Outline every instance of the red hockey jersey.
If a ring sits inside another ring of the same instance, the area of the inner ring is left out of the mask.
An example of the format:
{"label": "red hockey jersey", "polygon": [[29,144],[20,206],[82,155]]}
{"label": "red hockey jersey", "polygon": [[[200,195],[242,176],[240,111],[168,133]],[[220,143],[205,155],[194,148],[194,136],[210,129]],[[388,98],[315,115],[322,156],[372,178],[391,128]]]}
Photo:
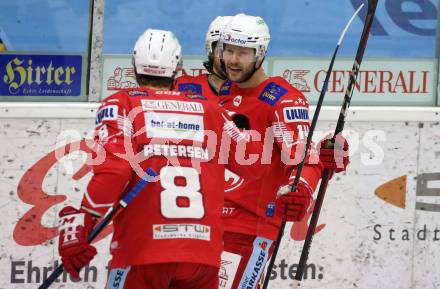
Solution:
{"label": "red hockey jersey", "polygon": [[[241,89],[235,83],[225,82],[219,93],[219,104],[227,110],[237,125],[256,132],[264,143],[262,161],[270,164],[264,177],[252,180],[247,179],[232,169],[226,173],[228,187],[225,194],[225,207],[223,213],[223,219],[226,231],[262,236],[275,241],[281,220],[275,213],[275,199],[279,187],[288,183],[289,179],[295,177],[295,169],[302,158],[302,150],[297,149],[301,143],[304,147],[309,128],[309,114],[308,103],[303,94],[292,86],[281,77],[271,77],[256,87]],[[318,158],[315,154],[303,168],[301,181],[310,188],[311,193],[315,190],[321,175],[322,167]],[[294,182],[290,179],[290,183]]]}
{"label": "red hockey jersey", "polygon": [[[175,262],[188,262],[219,266],[223,231],[221,216],[224,194],[224,172],[226,166],[250,177],[254,174],[253,167],[236,163],[235,152],[244,147],[247,153],[261,154],[261,144],[249,141],[245,134],[241,133],[221,108],[216,103],[205,100],[197,94],[171,91],[157,91],[139,88],[123,90],[105,99],[99,109],[96,120],[96,144],[94,174],[88,186],[82,202],[83,207],[102,213],[117,200],[123,192],[132,188],[146,169],[150,167],[159,175],[159,180],[147,185],[124,211],[115,218],[113,239],[111,243],[112,267],[125,267],[129,265]],[[227,144],[231,142],[229,152]]]}

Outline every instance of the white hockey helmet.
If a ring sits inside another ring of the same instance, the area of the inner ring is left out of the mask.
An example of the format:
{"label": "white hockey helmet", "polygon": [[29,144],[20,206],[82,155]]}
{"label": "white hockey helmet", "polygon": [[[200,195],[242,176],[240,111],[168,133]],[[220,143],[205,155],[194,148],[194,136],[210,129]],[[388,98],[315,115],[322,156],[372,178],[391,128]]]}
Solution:
{"label": "white hockey helmet", "polygon": [[223,44],[227,44],[245,47],[254,48],[255,50],[257,60],[261,59],[265,56],[270,40],[270,34],[269,29],[265,21],[260,16],[252,16],[244,14],[238,14],[233,16],[222,31],[220,39]]}
{"label": "white hockey helmet", "polygon": [[178,40],[172,32],[170,31],[151,29],[147,29],[138,39],[134,48],[132,61],[137,73],[138,74],[172,78],[180,68],[182,64],[181,47]]}
{"label": "white hockey helmet", "polygon": [[206,34],[205,41],[205,49],[208,56],[212,54],[214,52],[212,49],[212,44],[220,39],[220,35],[223,29],[232,18],[232,16],[217,16],[211,23]]}

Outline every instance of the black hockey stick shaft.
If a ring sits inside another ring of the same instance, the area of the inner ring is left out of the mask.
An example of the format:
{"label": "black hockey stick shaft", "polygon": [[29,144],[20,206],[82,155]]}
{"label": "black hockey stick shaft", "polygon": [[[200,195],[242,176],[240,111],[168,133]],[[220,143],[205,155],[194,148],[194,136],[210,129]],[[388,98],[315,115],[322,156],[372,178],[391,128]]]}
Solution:
{"label": "black hockey stick shaft", "polygon": [[331,172],[328,170],[324,170],[322,176],[321,182],[311,218],[301,253],[300,260],[298,264],[297,270],[294,278],[295,282],[292,288],[298,288],[302,279],[305,269],[313,237],[317,224],[322,206],[328,184],[329,178]]}
{"label": "black hockey stick shaft", "polygon": [[[378,0],[369,0],[368,5],[368,10],[363,31],[360,40],[349,82],[344,98],[344,100],[334,134],[333,139],[342,132],[345,122],[345,118],[351,99],[361,64],[368,39],[370,30],[373,22]],[[307,232],[297,269],[294,279],[295,281],[293,288],[298,288],[302,279],[308,258],[313,237],[317,225],[330,176],[333,173],[325,169],[321,178],[321,182],[316,200],[315,205]]]}
{"label": "black hockey stick shaft", "polygon": [[346,114],[350,105],[351,100],[359,72],[360,67],[368,40],[374,17],[378,1],[379,0],[368,0],[368,10],[365,21],[364,27],[359,44],[352,69],[348,86],[346,90],[343,103],[341,109],[337,124],[335,131],[335,136],[341,133],[344,127],[345,123]]}
{"label": "black hockey stick shaft", "polygon": [[[325,94],[326,94],[330,77],[337,54],[340,46],[347,30],[356,16],[360,11],[364,5],[363,3],[354,13],[345,27],[337,43],[336,47],[332,56],[331,60],[320,94],[316,107],[307,138],[305,147],[303,152],[302,159],[301,163],[298,165],[293,185],[292,186],[291,191],[296,191],[299,183],[300,178],[307,156],[314,132],[320,112],[324,98]],[[263,284],[262,289],[267,289],[268,284],[270,280],[270,274],[272,271],[283,235],[286,224],[286,220],[282,220],[274,247],[273,253],[268,265]]]}
{"label": "black hockey stick shaft", "polygon": [[[114,205],[109,209],[102,220],[97,224],[94,227],[90,232],[87,239],[90,244],[105,227],[116,215],[132,201],[145,186],[148,183],[152,180],[158,176],[150,167],[146,172],[146,173],[136,184],[132,189],[128,192]],[[51,273],[38,288],[39,289],[46,289],[63,273],[64,269],[63,263],[61,264]]]}

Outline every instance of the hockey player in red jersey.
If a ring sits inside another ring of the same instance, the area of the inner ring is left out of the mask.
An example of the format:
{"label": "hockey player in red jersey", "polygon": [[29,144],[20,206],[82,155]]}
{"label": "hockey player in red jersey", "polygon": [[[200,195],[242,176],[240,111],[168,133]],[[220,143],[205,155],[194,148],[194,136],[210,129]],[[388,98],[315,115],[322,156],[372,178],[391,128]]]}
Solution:
{"label": "hockey player in red jersey", "polygon": [[225,166],[249,177],[255,176],[255,167],[243,165],[237,155],[261,154],[261,144],[250,142],[246,133],[241,133],[225,113],[216,103],[208,101],[198,94],[169,91],[175,75],[181,64],[181,50],[179,42],[170,31],[148,29],[139,38],[134,48],[133,63],[140,88],[126,89],[106,98],[100,106],[96,120],[95,154],[105,154],[103,161],[93,165],[94,174],[88,185],[79,210],[69,206],[60,211],[61,220],[59,244],[59,252],[66,270],[75,277],[79,277],[78,272],[91,261],[97,250],[87,242],[87,236],[96,219],[102,216],[124,191],[130,190],[149,166],[157,172],[160,179],[144,189],[125,211],[114,219],[114,233],[110,247],[112,256],[111,269],[106,288],[131,289],[217,289],[223,229],[221,215],[223,206],[224,176]]}
{"label": "hockey player in red jersey", "polygon": [[183,75],[175,79],[174,89],[180,91],[192,91],[204,96],[211,100],[217,101],[219,90],[223,83],[226,79],[226,75],[221,67],[220,59],[216,56],[215,51],[220,35],[222,29],[233,16],[218,16],[210,23],[205,39],[205,49],[207,54],[208,60],[203,63],[209,74],[203,74],[196,76]]}
{"label": "hockey player in red jersey", "polygon": [[[269,29],[263,18],[239,14],[231,19],[222,32],[218,48],[223,67],[229,80],[222,87],[219,93],[219,102],[229,113],[237,125],[249,130],[260,136],[265,145],[262,161],[269,164],[264,177],[257,180],[249,180],[232,170],[234,184],[227,189],[225,195],[225,206],[223,210],[223,221],[225,226],[223,264],[229,264],[230,271],[222,274],[226,277],[220,279],[220,288],[243,288],[252,289],[257,288],[274,241],[282,218],[288,221],[298,221],[303,218],[310,204],[323,169],[323,163],[319,161],[316,150],[312,149],[302,172],[298,188],[295,192],[289,192],[277,198],[277,192],[286,192],[284,185],[293,183],[297,165],[301,160],[302,152],[309,129],[309,108],[305,96],[281,77],[267,77],[262,66],[270,39]],[[322,150],[324,165],[333,169],[335,161],[332,157],[333,149]]]}

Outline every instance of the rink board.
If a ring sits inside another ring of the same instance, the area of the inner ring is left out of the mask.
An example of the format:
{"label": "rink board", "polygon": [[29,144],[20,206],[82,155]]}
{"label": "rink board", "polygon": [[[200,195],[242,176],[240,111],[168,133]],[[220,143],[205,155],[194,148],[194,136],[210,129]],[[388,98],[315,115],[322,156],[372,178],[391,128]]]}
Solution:
{"label": "rink board", "polygon": [[[371,121],[372,112],[360,109],[346,125],[346,135],[350,142],[352,155],[348,172],[334,177],[330,183],[312,246],[307,269],[301,288],[339,289],[344,288],[431,289],[440,288],[440,226],[438,221],[440,214],[440,129],[438,111],[407,113],[409,122],[399,120],[406,115],[404,109],[397,112],[382,111],[383,118],[396,116],[395,121]],[[92,173],[83,166],[85,159],[84,145],[79,142],[82,138],[88,138],[93,128],[95,105],[70,107],[71,115],[65,111],[64,117],[55,117],[64,111],[57,107],[40,109],[4,105],[0,109],[0,124],[2,131],[0,142],[2,161],[0,165],[1,190],[0,205],[2,209],[0,255],[1,276],[0,289],[36,288],[57,259],[57,211],[67,203],[77,205]],[[306,221],[288,226],[275,266],[270,288],[290,288],[305,235]],[[104,288],[107,272],[109,236],[107,230],[107,236],[97,242],[99,255],[81,275],[88,283],[73,283],[67,275],[51,288]],[[318,139],[334,129],[335,109],[324,109],[325,120],[319,124],[316,133]],[[384,183],[400,177],[400,179],[380,192],[385,201],[374,193]],[[70,143],[70,153],[63,148]],[[52,115],[43,119],[39,115]],[[370,115],[370,120],[361,118]]]}

